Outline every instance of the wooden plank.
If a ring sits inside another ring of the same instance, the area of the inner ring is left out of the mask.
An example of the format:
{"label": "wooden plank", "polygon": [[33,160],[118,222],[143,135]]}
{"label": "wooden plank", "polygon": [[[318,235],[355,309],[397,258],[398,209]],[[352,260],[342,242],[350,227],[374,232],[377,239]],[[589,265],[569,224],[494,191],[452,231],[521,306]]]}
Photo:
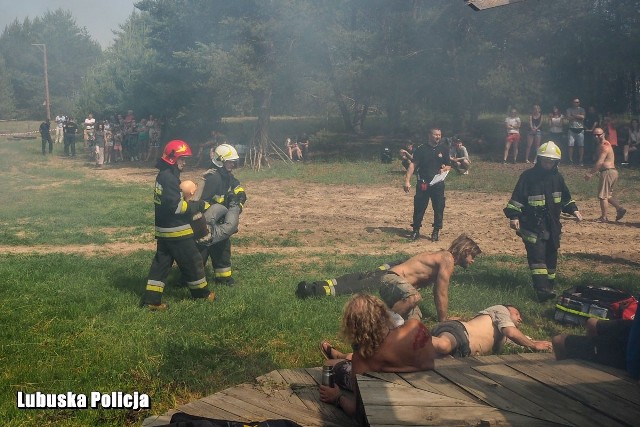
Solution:
{"label": "wooden plank", "polygon": [[246,417],[244,412],[240,411],[227,411],[225,405],[215,405],[215,400],[210,396],[205,398],[191,402],[178,408],[179,411],[192,415],[201,416],[211,418],[222,419],[234,421],[241,421],[245,422],[252,421],[252,419]]}
{"label": "wooden plank", "polygon": [[419,389],[428,391],[445,396],[457,399],[466,400],[477,403],[481,402],[475,396],[461,388],[456,384],[450,382],[435,371],[420,371],[422,372],[404,373],[399,375],[412,386]]}
{"label": "wooden plank", "polygon": [[285,380],[289,383],[292,390],[301,400],[308,409],[318,412],[323,413],[325,416],[330,417],[330,409],[327,407],[331,406],[320,401],[318,387],[313,377],[309,375],[304,369],[294,370],[290,369],[278,370]]}
{"label": "wooden plank", "polygon": [[[552,387],[559,392],[618,421],[624,425],[632,425],[631,420],[640,420],[640,407],[625,400],[612,399],[610,394],[600,389],[599,384],[592,383],[588,384],[583,383],[581,379],[572,375],[571,371],[577,372],[581,367],[579,362],[566,360],[566,363],[558,364],[530,363],[514,364],[510,366],[531,377]],[[590,369],[583,365],[583,369]]]}
{"label": "wooden plank", "polygon": [[369,377],[399,385],[409,386],[411,385],[398,374],[394,373],[370,372],[365,374]]}
{"label": "wooden plank", "polygon": [[[587,426],[618,425],[609,418],[573,400],[562,394],[506,365],[485,365],[472,368],[482,373],[495,382],[500,384],[502,389],[511,394],[510,400],[524,411],[535,417],[563,424],[581,426]],[[503,409],[501,406],[494,404],[492,394],[486,398],[493,406]],[[523,411],[514,411],[520,413]]]}
{"label": "wooden plank", "polygon": [[223,391],[211,396],[201,399],[201,401],[235,415],[243,418],[243,421],[262,421],[268,419],[279,418],[278,414],[272,411],[261,408],[242,400],[227,394]]}
{"label": "wooden plank", "polygon": [[553,423],[503,411],[486,406],[480,407],[453,408],[449,407],[432,407],[424,405],[420,406],[365,406],[367,419],[370,425],[378,427],[383,426],[472,426],[485,425],[490,426],[545,427],[558,426]]}
{"label": "wooden plank", "polygon": [[306,407],[302,401],[291,389],[287,382],[277,370],[275,370],[257,378],[256,380],[258,384],[265,393],[272,396],[277,397],[290,404],[303,407]]}
{"label": "wooden plank", "polygon": [[350,422],[350,418],[345,415],[343,411],[335,407],[332,407],[331,417],[325,417],[324,414],[309,410],[303,407],[290,405],[278,399],[271,398],[254,389],[249,384],[242,387],[235,387],[224,392],[250,404],[278,414],[277,418],[289,419],[303,425],[324,426],[340,426]]}
{"label": "wooden plank", "polygon": [[[502,364],[497,365],[480,365],[472,367],[467,367],[463,369],[457,368],[447,368],[440,371],[443,376],[454,382],[487,404],[504,411],[508,411],[526,416],[537,417],[545,412],[543,408],[515,393],[510,388],[503,385],[486,376],[478,369],[490,366],[506,367]],[[551,413],[546,417],[539,417],[549,421],[563,423],[562,419],[555,417]],[[506,368],[516,375],[516,372],[507,367]],[[530,386],[533,381],[529,380],[531,382],[526,386]]]}
{"label": "wooden plank", "polygon": [[150,416],[144,419],[141,425],[141,427],[152,427],[161,426],[165,425],[170,424],[171,415],[153,415],[155,416]]}
{"label": "wooden plank", "polygon": [[486,405],[465,400],[456,399],[444,396],[427,391],[414,388],[410,386],[404,386],[382,381],[378,381],[360,382],[360,376],[357,376],[359,389],[365,408],[370,404],[375,405],[391,406],[398,405],[424,405],[427,401],[429,406],[458,407],[468,406],[469,407],[481,407]]}

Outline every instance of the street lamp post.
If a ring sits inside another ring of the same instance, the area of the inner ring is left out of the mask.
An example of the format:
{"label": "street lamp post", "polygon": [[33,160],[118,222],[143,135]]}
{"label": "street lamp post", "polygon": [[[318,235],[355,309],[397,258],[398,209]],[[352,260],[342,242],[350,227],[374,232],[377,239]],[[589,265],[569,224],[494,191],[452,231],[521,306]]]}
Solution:
{"label": "street lamp post", "polygon": [[51,120],[50,103],[49,91],[48,78],[48,72],[47,59],[46,44],[31,44],[36,46],[42,50],[44,55],[44,71],[45,93],[45,99],[47,118],[49,120]]}

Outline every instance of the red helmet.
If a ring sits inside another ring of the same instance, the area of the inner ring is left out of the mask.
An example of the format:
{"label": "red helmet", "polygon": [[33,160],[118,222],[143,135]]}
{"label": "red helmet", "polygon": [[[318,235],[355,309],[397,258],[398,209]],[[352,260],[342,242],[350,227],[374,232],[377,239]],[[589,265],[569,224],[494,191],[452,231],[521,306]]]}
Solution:
{"label": "red helmet", "polygon": [[178,158],[187,156],[192,156],[191,148],[187,143],[181,140],[171,140],[165,147],[163,152],[162,159],[164,161],[170,165],[175,165]]}

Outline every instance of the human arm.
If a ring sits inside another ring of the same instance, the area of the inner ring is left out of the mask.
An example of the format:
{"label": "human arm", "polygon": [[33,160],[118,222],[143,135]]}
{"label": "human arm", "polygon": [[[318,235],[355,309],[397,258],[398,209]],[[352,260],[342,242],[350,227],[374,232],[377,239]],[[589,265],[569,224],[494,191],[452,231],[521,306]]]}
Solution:
{"label": "human arm", "polygon": [[327,403],[332,404],[342,409],[347,415],[354,416],[356,412],[356,398],[354,394],[341,390],[336,384],[332,387],[323,385],[319,386],[320,397],[321,401]]}
{"label": "human arm", "polygon": [[591,170],[585,173],[584,177],[585,181],[591,179],[602,167],[605,161],[607,156],[607,152],[605,148],[601,145],[598,150],[598,157]]}
{"label": "human arm", "polygon": [[434,303],[435,304],[438,322],[442,322],[447,320],[448,308],[448,290],[451,276],[454,270],[454,260],[448,251],[445,256],[442,257],[433,289]]}
{"label": "human arm", "polygon": [[405,177],[403,188],[406,194],[407,193],[408,193],[411,186],[410,181],[415,169],[415,163],[412,161],[409,165],[406,172]]}
{"label": "human arm", "polygon": [[503,211],[505,215],[510,221],[509,226],[516,231],[520,229],[520,219],[523,215],[526,201],[526,192],[524,186],[524,180],[522,175],[521,175],[515,187],[511,197]]}
{"label": "human arm", "polygon": [[515,343],[528,348],[535,351],[549,351],[552,349],[552,345],[550,341],[542,341],[532,340],[522,333],[517,327],[513,326],[502,327],[501,331],[504,336],[508,338]]}

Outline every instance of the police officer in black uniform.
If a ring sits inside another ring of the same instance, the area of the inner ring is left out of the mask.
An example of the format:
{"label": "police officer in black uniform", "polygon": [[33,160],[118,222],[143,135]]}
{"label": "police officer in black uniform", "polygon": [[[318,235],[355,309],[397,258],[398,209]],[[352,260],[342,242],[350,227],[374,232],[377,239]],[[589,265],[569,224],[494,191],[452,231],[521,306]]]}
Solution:
{"label": "police officer in black uniform", "polygon": [[404,191],[408,193],[411,186],[410,180],[415,170],[417,175],[416,193],[414,197],[413,230],[410,236],[410,240],[417,240],[420,236],[420,230],[425,212],[428,206],[429,200],[431,200],[434,213],[433,231],[431,237],[434,242],[439,240],[439,231],[443,226],[443,219],[445,204],[445,185],[444,180],[434,184],[430,184],[434,177],[451,169],[450,163],[449,148],[446,144],[441,144],[442,136],[441,130],[433,127],[430,131],[428,142],[419,146],[415,151],[405,176]]}

